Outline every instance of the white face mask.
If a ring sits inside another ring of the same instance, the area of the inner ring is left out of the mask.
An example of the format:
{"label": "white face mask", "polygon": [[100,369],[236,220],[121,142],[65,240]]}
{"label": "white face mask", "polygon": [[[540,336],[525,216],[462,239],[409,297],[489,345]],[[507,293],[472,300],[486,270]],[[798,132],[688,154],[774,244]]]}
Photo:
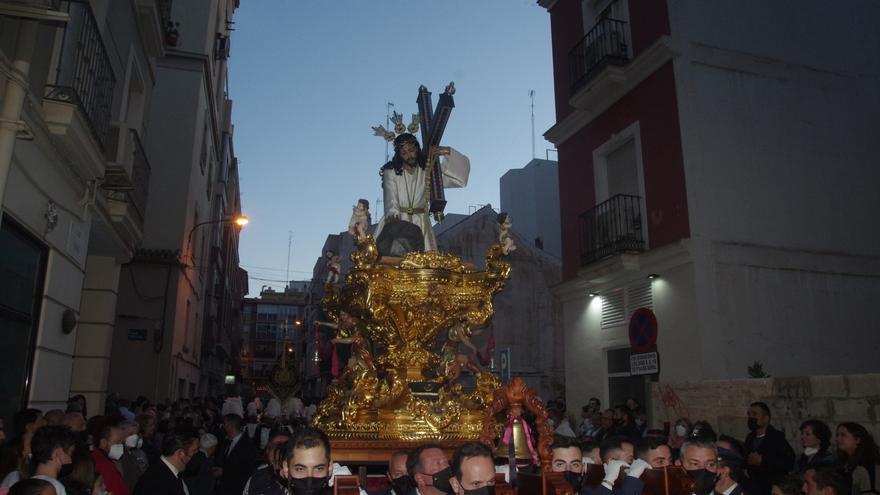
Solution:
{"label": "white face mask", "polygon": [[677,425],[675,428],[675,431],[678,437],[683,437],[687,434],[687,430],[685,426],[681,425]]}
{"label": "white face mask", "polygon": [[138,443],[140,439],[139,435],[135,434],[134,434],[125,438],[125,446],[129,448],[138,448]]}
{"label": "white face mask", "polygon": [[124,452],[124,448],[122,444],[115,444],[111,446],[111,447],[108,453],[108,457],[113,460],[117,460],[121,458]]}
{"label": "white face mask", "polygon": [[819,450],[820,449],[812,447],[808,447],[804,449],[804,454],[808,456],[811,456],[817,454]]}

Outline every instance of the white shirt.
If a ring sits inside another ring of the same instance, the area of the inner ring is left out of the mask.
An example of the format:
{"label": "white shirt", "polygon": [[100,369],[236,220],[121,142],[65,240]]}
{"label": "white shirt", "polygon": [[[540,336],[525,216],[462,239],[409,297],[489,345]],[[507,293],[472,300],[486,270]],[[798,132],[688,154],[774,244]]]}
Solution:
{"label": "white shirt", "polygon": [[738,485],[737,483],[732,484],[729,488],[722,492],[723,495],[730,495]]}
{"label": "white shirt", "polygon": [[53,478],[43,475],[38,475],[31,477],[35,479],[40,479],[48,482],[52,484],[56,492],[56,495],[66,495],[66,491],[64,487],[57,479]]}
{"label": "white shirt", "polygon": [[233,438],[230,443],[225,452],[226,452],[227,457],[229,455],[242,436],[242,432],[241,432]]}

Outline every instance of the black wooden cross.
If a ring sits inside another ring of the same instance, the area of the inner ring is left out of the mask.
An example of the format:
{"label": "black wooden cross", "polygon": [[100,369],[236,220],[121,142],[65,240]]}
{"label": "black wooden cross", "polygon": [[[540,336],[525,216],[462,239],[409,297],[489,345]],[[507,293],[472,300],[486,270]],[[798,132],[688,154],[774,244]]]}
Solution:
{"label": "black wooden cross", "polygon": [[[453,96],[455,91],[454,83],[450,82],[445,89],[444,93],[440,95],[436,109],[432,109],[431,92],[423,85],[419,87],[417,102],[419,113],[423,151],[436,162],[438,158],[431,150],[439,145],[454,104]],[[442,174],[438,163],[428,163],[430,178],[429,190],[430,196],[429,212],[434,213],[435,219],[441,219],[446,205]]]}

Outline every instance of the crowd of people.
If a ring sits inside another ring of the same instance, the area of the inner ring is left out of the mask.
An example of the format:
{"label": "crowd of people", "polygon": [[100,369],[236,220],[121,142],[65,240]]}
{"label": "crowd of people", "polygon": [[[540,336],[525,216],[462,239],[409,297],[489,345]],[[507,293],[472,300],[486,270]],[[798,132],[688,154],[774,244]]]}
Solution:
{"label": "crowd of people", "polygon": [[[29,408],[16,413],[8,439],[0,423],[0,495],[154,495],[330,495],[335,475],[350,474],[348,468],[332,462],[330,442],[324,432],[307,426],[310,409],[296,402],[283,405],[271,398],[265,408],[257,397],[244,407],[241,398],[181,400],[165,404],[154,404],[142,397],[132,401],[109,396],[103,414],[88,416],[85,397],[71,397],[66,410],[41,411]],[[666,431],[649,429],[644,412],[635,401],[603,411],[597,398],[582,408],[582,421],[575,431],[567,420],[562,401],[548,401],[548,412],[556,431],[550,469],[561,473],[579,495],[642,495],[645,471],[678,464],[693,481],[695,495],[846,495],[877,494],[878,448],[871,434],[860,423],[839,423],[833,433],[829,426],[818,420],[805,421],[800,427],[802,451],[797,456],[782,432],[772,426],[769,406],[757,401],[748,408],[749,435],[743,440],[715,432],[709,423],[681,418]],[[493,495],[497,472],[510,476],[509,468],[484,445],[470,441],[460,446],[450,460],[440,445],[426,443],[411,450],[394,452],[389,459],[385,495]],[[592,469],[601,469],[601,482],[587,482]],[[527,472],[537,466],[522,466]]]}
{"label": "crowd of people", "polygon": [[[603,410],[598,398],[591,398],[581,411],[582,420],[576,431],[571,428],[561,401],[548,401],[549,416],[556,430],[552,466],[555,471],[566,471],[566,477],[575,482],[582,480],[590,465],[602,464],[605,472],[602,484],[581,491],[591,495],[610,490],[617,495],[639,495],[642,489],[638,481],[645,469],[658,468],[675,464],[683,467],[696,481],[696,495],[819,495],[845,495],[878,494],[877,478],[880,473],[880,454],[873,436],[863,425],[853,422],[839,423],[833,433],[827,423],[814,419],[804,421],[800,426],[801,449],[797,456],[783,433],[771,424],[771,409],[763,402],[752,403],[747,410],[747,426],[750,433],[742,440],[715,431],[710,423],[680,418],[667,431],[649,429],[645,413],[637,401],[630,399],[624,404]],[[621,486],[613,489],[613,484],[623,472],[627,473]]]}

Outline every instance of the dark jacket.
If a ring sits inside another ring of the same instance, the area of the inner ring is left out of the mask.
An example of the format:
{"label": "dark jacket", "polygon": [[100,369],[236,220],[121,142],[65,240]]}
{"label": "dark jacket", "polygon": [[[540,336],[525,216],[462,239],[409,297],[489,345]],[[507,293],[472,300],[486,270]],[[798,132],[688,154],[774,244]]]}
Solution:
{"label": "dark jacket", "polygon": [[160,458],[158,462],[151,464],[145,473],[139,478],[134,491],[134,495],[185,495],[183,480],[175,476]]}
{"label": "dark jacket", "polygon": [[212,460],[203,452],[199,450],[193,457],[187,465],[187,469],[181,475],[189,490],[189,495],[210,495],[214,492],[215,482],[212,472],[214,466]]}
{"label": "dark jacket", "polygon": [[241,495],[245,484],[255,470],[258,459],[258,454],[253,444],[244,431],[240,438],[231,451],[227,452],[231,440],[228,441],[217,457],[216,464],[224,470],[219,481],[219,495]]}
{"label": "dark jacket", "polygon": [[808,456],[802,453],[797,460],[797,472],[803,474],[808,469],[835,464],[836,458],[835,454],[826,450],[821,450],[812,456]]}
{"label": "dark jacket", "polygon": [[[774,478],[784,475],[792,471],[794,466],[795,453],[782,432],[769,425],[765,435],[762,439],[757,438],[756,433],[752,431],[745,440],[746,458],[746,469],[749,476],[748,484],[744,488],[750,495],[770,495],[771,483]],[[756,451],[763,459],[759,466],[748,465],[748,455]]]}
{"label": "dark jacket", "polygon": [[619,487],[616,487],[612,490],[608,489],[605,485],[601,484],[594,486],[583,486],[578,495],[641,495],[644,487],[644,483],[641,479],[630,476],[625,476]]}
{"label": "dark jacket", "polygon": [[[730,493],[729,495],[744,495],[745,493],[741,484],[738,483]],[[722,495],[722,493],[721,492],[713,491],[713,495]]]}
{"label": "dark jacket", "polygon": [[286,489],[276,479],[271,468],[266,464],[256,470],[247,483],[247,491],[242,495],[285,495]]}

